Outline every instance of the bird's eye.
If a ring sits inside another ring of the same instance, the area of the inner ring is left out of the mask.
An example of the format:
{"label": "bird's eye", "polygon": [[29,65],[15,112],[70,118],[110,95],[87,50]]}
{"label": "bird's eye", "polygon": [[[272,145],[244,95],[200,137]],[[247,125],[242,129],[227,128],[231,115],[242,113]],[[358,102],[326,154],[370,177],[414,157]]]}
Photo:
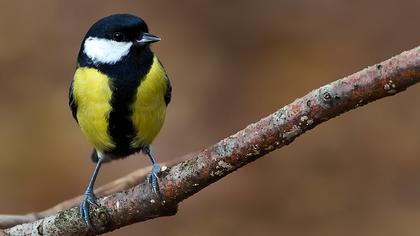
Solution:
{"label": "bird's eye", "polygon": [[124,40],[125,38],[124,34],[121,32],[114,32],[113,35],[113,40],[120,42]]}

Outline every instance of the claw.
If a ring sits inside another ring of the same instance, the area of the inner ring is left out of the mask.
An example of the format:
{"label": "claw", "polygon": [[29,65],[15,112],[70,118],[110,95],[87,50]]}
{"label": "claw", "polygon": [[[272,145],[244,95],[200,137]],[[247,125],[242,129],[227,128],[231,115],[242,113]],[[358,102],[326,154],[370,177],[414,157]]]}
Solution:
{"label": "claw", "polygon": [[97,198],[93,192],[94,191],[86,191],[84,195],[84,197],[80,205],[80,213],[85,222],[89,227],[89,228],[93,228],[90,218],[89,210],[89,206],[92,205],[99,206],[96,201],[97,199]]}
{"label": "claw", "polygon": [[153,163],[152,169],[149,173],[147,179],[152,188],[153,192],[156,194],[160,193],[159,192],[159,186],[158,181],[159,179],[157,175],[160,171],[161,169],[160,165],[155,163],[154,165]]}

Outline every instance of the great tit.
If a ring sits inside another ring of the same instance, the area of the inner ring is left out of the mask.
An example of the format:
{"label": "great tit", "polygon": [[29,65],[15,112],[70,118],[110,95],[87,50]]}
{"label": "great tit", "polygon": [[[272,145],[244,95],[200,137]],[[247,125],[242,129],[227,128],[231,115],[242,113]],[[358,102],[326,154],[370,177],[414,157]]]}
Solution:
{"label": "great tit", "polygon": [[88,226],[92,226],[89,214],[89,206],[96,203],[96,197],[93,191],[95,180],[102,163],[116,159],[124,158],[132,154],[142,151],[152,161],[152,169],[148,176],[148,180],[154,192],[158,194],[159,188],[157,174],[160,170],[160,166],[155,160],[152,153],[151,144],[161,129],[165,119],[167,107],[171,99],[171,85],[165,70],[159,60],[151,50],[150,44],[160,41],[159,37],[150,33],[146,24],[141,18],[128,14],[115,14],[103,18],[92,25],[83,39],[77,60],[77,67],[69,90],[69,104],[73,116],[84,134],[94,149],[91,156],[96,165],[80,206],[81,215]]}

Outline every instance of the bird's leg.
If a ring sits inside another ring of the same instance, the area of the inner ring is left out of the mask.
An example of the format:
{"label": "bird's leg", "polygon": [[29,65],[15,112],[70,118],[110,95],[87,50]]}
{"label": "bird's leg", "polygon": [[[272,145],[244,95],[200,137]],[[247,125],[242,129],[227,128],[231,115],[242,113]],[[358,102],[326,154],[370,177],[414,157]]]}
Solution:
{"label": "bird's leg", "polygon": [[80,205],[80,213],[82,217],[86,223],[92,229],[92,225],[89,213],[89,205],[93,204],[94,205],[99,206],[96,202],[97,198],[94,193],[93,191],[93,187],[98,173],[104,158],[102,153],[98,153],[98,161],[92,176],[90,180],[82,201]]}
{"label": "bird's leg", "polygon": [[152,169],[149,173],[147,177],[147,179],[153,190],[157,195],[159,191],[158,177],[157,174],[159,173],[161,169],[160,165],[156,162],[153,156],[152,150],[151,149],[151,145],[149,145],[143,149],[143,151],[149,158],[152,163]]}

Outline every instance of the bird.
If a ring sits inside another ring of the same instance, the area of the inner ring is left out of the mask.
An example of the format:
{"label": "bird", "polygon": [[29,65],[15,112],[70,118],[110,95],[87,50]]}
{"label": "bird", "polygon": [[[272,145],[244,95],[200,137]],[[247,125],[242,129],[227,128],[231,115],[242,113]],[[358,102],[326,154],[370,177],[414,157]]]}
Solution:
{"label": "bird", "polygon": [[162,64],[152,51],[150,45],[161,40],[158,36],[150,33],[146,22],[140,17],[125,13],[119,13],[104,17],[93,24],[83,38],[77,58],[77,64],[74,76],[69,88],[69,106],[73,117],[88,141],[94,147],[91,156],[96,165],[80,204],[80,213],[87,226],[92,227],[89,211],[90,205],[97,205],[97,198],[93,191],[95,181],[102,164],[114,160],[123,158],[142,151],[150,160],[153,165],[147,179],[154,193],[159,194],[158,174],[160,171],[160,167],[153,155],[151,144],[160,131],[165,120],[167,107],[171,100],[172,86],[165,70]]}

